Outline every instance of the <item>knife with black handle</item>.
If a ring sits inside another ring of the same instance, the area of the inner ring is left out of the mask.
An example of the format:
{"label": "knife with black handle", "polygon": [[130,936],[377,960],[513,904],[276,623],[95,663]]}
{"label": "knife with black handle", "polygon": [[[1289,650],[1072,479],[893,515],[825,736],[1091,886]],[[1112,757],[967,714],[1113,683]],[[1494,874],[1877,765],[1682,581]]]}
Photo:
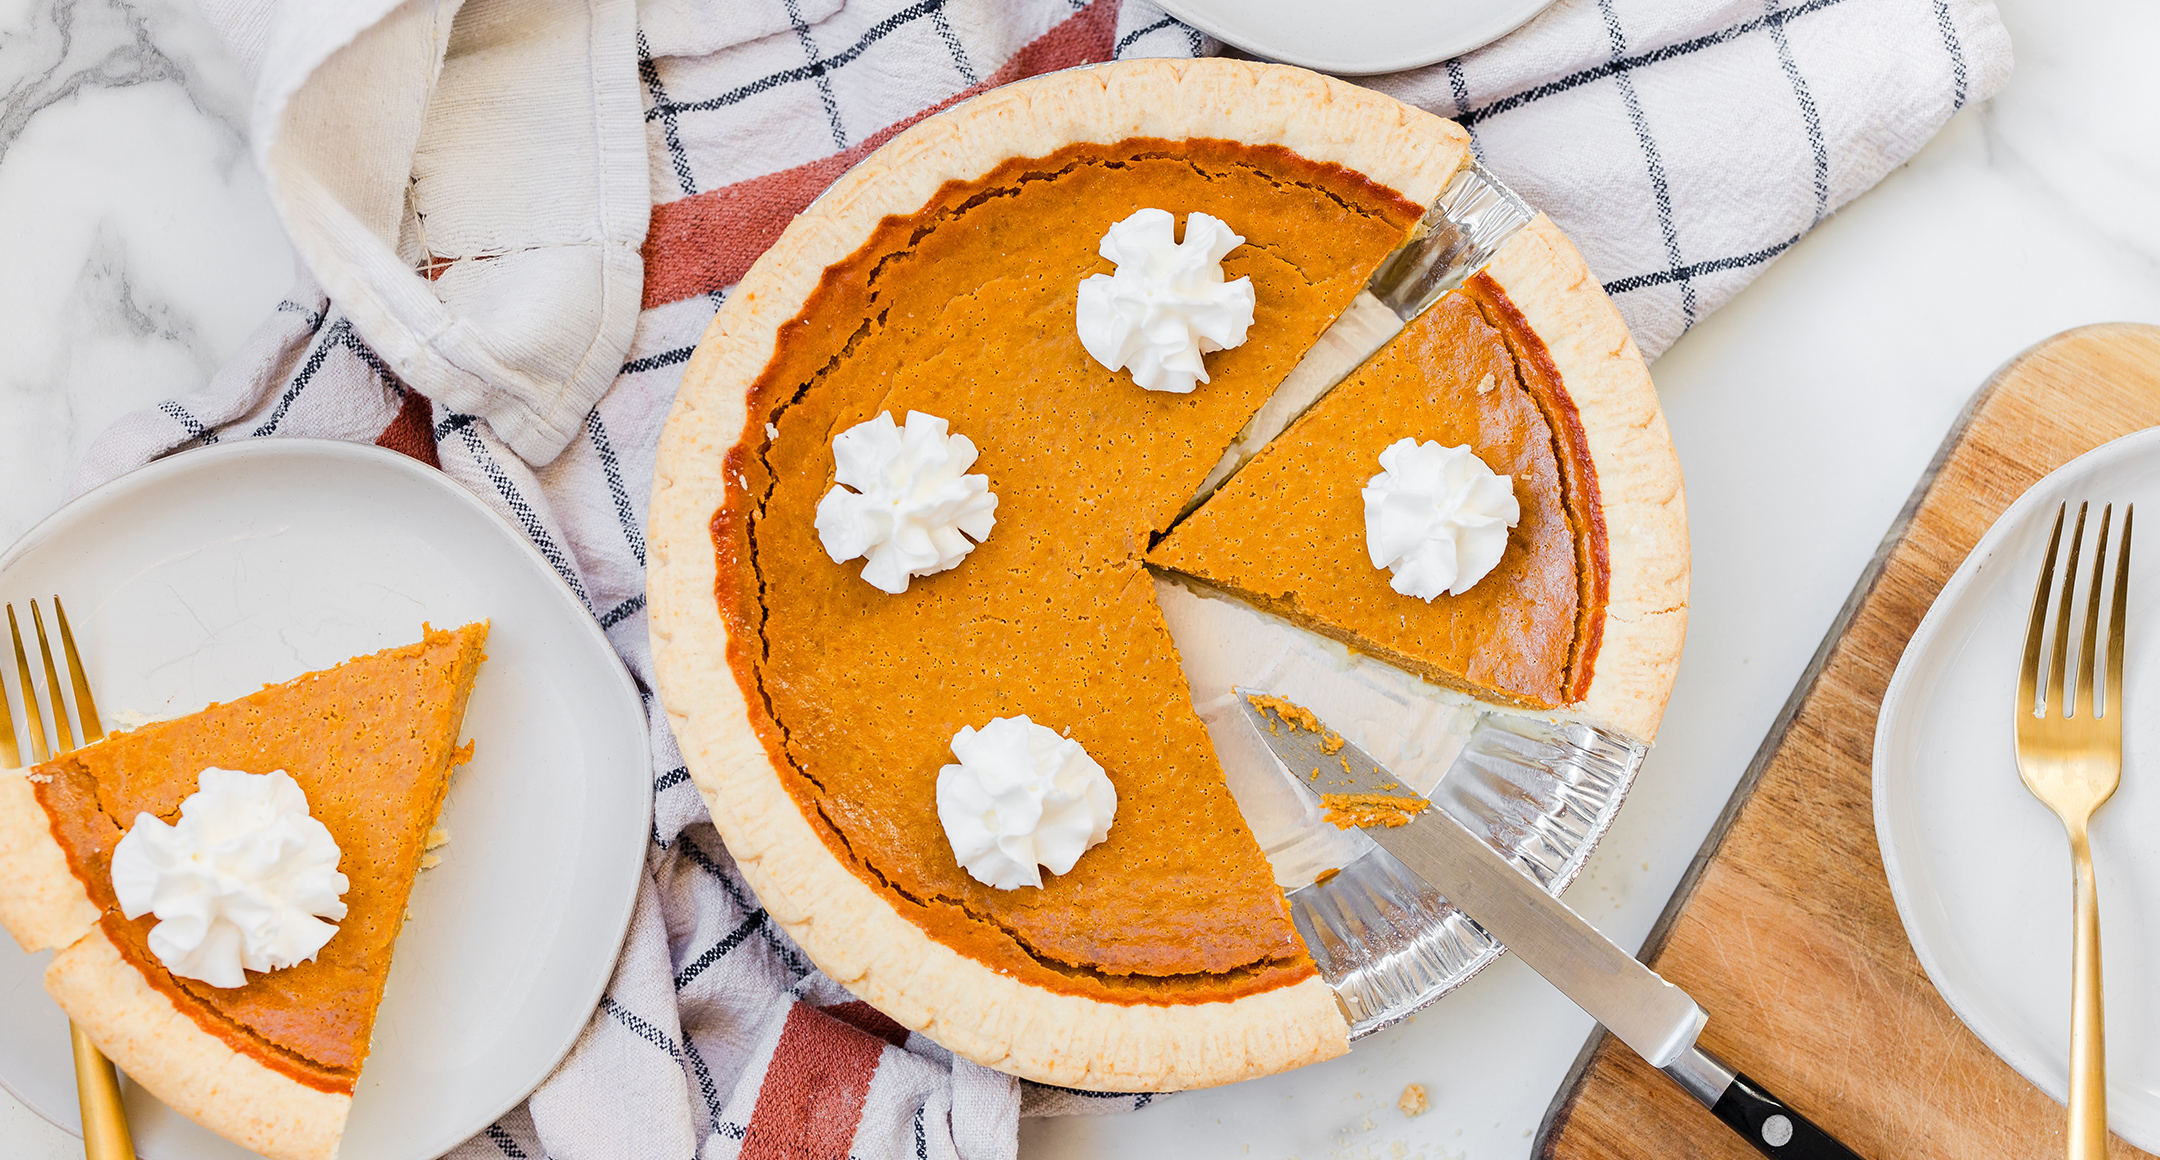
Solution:
{"label": "knife with black handle", "polygon": [[1241,706],[1269,748],[1291,770],[1314,770],[1313,778],[1294,778],[1323,796],[1356,795],[1365,833],[1651,1064],[1661,1070],[1764,1155],[1782,1160],[1859,1160],[1859,1156],[1759,1084],[1696,1045],[1707,1016],[1691,997],[1627,954],[1458,821],[1403,784],[1376,761],[1302,709],[1251,690],[1238,689]]}

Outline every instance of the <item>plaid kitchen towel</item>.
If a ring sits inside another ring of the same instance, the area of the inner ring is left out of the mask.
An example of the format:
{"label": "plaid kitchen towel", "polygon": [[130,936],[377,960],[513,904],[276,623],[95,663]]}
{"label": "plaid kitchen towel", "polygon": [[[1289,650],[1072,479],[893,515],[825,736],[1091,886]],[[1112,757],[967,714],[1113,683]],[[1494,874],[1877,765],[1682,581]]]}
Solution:
{"label": "plaid kitchen towel", "polygon": [[486,418],[495,434],[528,461],[546,462],[576,437],[584,416],[611,384],[640,312],[641,244],[649,218],[632,0],[203,0],[236,55],[255,75],[249,138],[270,196],[302,261],[395,375],[446,405]]}
{"label": "plaid kitchen towel", "polygon": [[[254,128],[276,202],[312,273],[207,388],[123,419],[90,450],[78,490],[175,451],[236,438],[302,435],[381,443],[436,465],[523,529],[601,624],[649,700],[655,821],[640,898],[613,980],[571,1055],[527,1102],[454,1153],[471,1158],[1013,1157],[1018,1116],[1130,1109],[1149,1099],[1043,1089],[958,1060],[855,999],[809,964],[745,888],[711,826],[656,704],[644,615],[644,521],[654,448],[684,362],[734,282],[801,208],[848,166],[920,116],[996,84],[1068,65],[1143,55],[1198,55],[1220,47],[1139,0],[646,0],[629,20],[620,0],[524,6],[510,23],[496,2],[339,6],[310,0],[205,0],[238,56],[263,70]],[[1368,82],[1468,124],[1483,160],[1575,236],[1649,354],[1662,350],[1823,217],[1910,155],[1958,108],[1999,88],[2009,69],[2008,39],[1987,0],[1562,1],[1509,38],[1454,62]],[[635,87],[639,194],[631,328],[618,318],[628,214],[613,129],[622,75]],[[558,181],[574,185],[542,219],[556,243],[520,222]],[[539,86],[529,65],[570,61],[582,40],[590,56]],[[390,158],[337,159],[333,146],[356,141]],[[535,147],[535,123],[559,133],[556,158]],[[369,101],[396,114],[365,131]],[[386,201],[382,173],[411,172]]]}

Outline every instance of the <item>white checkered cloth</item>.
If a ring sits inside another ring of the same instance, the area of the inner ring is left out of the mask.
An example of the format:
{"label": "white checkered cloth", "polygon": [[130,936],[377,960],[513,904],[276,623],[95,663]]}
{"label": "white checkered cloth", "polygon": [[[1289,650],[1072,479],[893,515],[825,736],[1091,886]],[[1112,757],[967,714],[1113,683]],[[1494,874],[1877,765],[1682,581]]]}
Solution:
{"label": "white checkered cloth", "polygon": [[2008,35],[1989,0],[1562,0],[1515,34],[1444,65],[1373,79],[1373,87],[1457,120],[1471,130],[1477,158],[1572,237],[1621,310],[1645,356],[1654,358],[1826,217],[1913,155],[1958,108],[1991,96],[2008,78],[2012,60]]}
{"label": "white checkered cloth", "polygon": [[[539,123],[559,126],[565,108],[609,116],[607,61],[636,70],[646,145],[635,165],[652,198],[634,337],[611,337],[606,285],[619,273],[620,233],[584,236],[578,277],[533,274],[512,318],[486,279],[522,259],[535,234],[488,232],[534,202],[529,188],[464,207],[427,202],[461,225],[415,249],[413,206],[374,205],[372,221],[402,223],[357,259],[302,234],[339,212],[316,197],[299,212],[274,193],[313,274],[204,389],[121,420],[90,451],[78,491],[170,453],[234,438],[301,435],[383,443],[433,462],[524,530],[598,620],[649,698],[655,819],[644,888],[612,983],[573,1052],[525,1104],[455,1151],[458,1157],[641,1160],[646,1157],[1012,1158],[1018,1115],[1124,1110],[1148,1101],[1039,1088],[963,1062],[857,1002],[809,964],[748,893],[709,822],[656,705],[644,617],[645,515],[654,448],[684,362],[734,280],[792,214],[848,164],[925,110],[991,84],[1092,59],[1208,53],[1219,47],[1138,0],[741,0],[719,12],[690,0],[646,0],[629,32],[618,0],[548,8],[556,35],[521,40],[495,25],[466,36],[481,2],[423,8],[414,0],[389,13],[376,40],[331,21],[343,43],[391,43],[404,66],[431,36],[458,97],[428,99],[428,70],[376,70],[422,91],[372,94],[362,70],[347,69],[343,132],[380,96],[406,134],[361,134],[370,147],[414,148],[412,166],[468,191],[525,178],[515,167],[479,172],[427,143],[482,139],[522,105],[471,88],[488,71],[465,55],[564,52],[564,28],[635,41],[600,45]],[[1808,0],[1794,4],[1565,0],[1508,39],[1459,60],[1372,83],[1470,125],[1482,160],[1575,236],[1649,353],[1661,350],[1826,215],[1911,154],[1958,107],[1992,94],[2009,70],[2008,40],[1987,0]],[[278,111],[336,69],[338,45],[308,44],[305,23],[277,23],[274,0],[205,0],[243,60],[279,59],[283,99],[257,103],[257,134],[301,124]],[[588,191],[547,222],[622,221],[609,193]],[[619,155],[544,165],[619,190]],[[330,141],[287,141],[315,177],[337,172]],[[611,350],[596,403],[574,372]],[[573,343],[524,349],[552,324]],[[447,316],[410,292],[434,287]],[[566,137],[573,152],[611,134]]]}

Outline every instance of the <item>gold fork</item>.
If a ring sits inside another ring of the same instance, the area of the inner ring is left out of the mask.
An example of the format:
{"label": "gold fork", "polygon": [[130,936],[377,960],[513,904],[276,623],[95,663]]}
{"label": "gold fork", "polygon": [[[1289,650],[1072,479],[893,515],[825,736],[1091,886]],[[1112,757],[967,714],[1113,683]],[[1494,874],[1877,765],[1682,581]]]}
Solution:
{"label": "gold fork", "polygon": [[2074,874],[2074,913],[2067,1153],[2070,1160],[2102,1160],[2106,1153],[2107,1131],[2099,918],[2088,827],[2093,813],[2113,795],[2120,781],[2124,638],[2133,506],[2126,506],[2115,554],[2104,685],[2096,690],[2094,675],[2112,505],[2104,506],[2094,551],[2074,688],[2067,673],[2068,645],[2073,626],[2073,602],[2088,505],[2081,503],[2063,575],[2048,673],[2042,686],[2041,655],[2067,504],[2059,508],[2033,602],[2014,713],[2018,768],[2025,786],[2061,819],[2070,843]]}
{"label": "gold fork", "polygon": [[[134,1160],[132,1140],[113,1065],[71,1021],[73,1053],[87,1160]],[[43,664],[45,686],[57,748],[49,748],[45,723],[14,608],[6,606],[24,712],[32,764],[40,764],[76,746],[45,625],[35,600],[28,605]],[[86,674],[62,603],[57,595],[52,599],[56,622],[71,679],[73,697],[84,745],[100,739],[103,733]],[[24,765],[14,734],[4,679],[0,681],[0,761],[11,767]]]}

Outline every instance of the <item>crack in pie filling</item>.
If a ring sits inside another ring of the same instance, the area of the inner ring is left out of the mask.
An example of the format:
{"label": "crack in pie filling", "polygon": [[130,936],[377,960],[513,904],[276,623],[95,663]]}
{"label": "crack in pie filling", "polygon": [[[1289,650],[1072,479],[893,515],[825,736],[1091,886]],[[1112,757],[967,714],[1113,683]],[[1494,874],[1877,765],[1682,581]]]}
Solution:
{"label": "crack in pie filling", "polygon": [[[1180,523],[1176,518],[1244,426],[1466,161],[1461,129],[1377,94],[1280,65],[1146,61],[1057,74],[1002,88],[911,128],[844,178],[745,276],[693,357],[662,443],[653,508],[652,628],[664,699],[690,769],[740,867],[775,917],[837,982],[965,1057],[1045,1082],[1114,1089],[1184,1088],[1268,1073],[1342,1052],[1348,1025],[1292,927],[1285,898],[1229,793],[1155,598],[1149,564],[1184,570],[1426,676],[1504,704],[1574,711],[1645,738],[1655,730],[1683,622],[1686,562],[1677,470],[1640,357],[1572,248],[1540,218],[1468,288],[1450,295]],[[1113,268],[1097,251],[1106,229],[1149,207],[1217,218],[1246,240],[1221,259],[1224,280],[1249,278],[1257,304],[1245,342],[1204,356],[1208,379],[1189,395],[1144,390],[1087,354],[1074,327],[1076,286]],[[813,523],[834,480],[833,436],[884,413],[938,416],[971,441],[997,500],[996,528],[957,564],[888,595],[824,553]],[[1039,888],[992,889],[959,867],[938,821],[934,785],[958,729],[1021,714],[1080,743],[1115,783],[1117,811],[1107,839]],[[1472,444],[1515,483],[1526,510],[1497,572],[1463,596],[1424,602],[1391,592],[1347,527],[1380,445],[1411,435]],[[1290,554],[1312,550],[1395,603],[1347,585],[1281,571]],[[1388,608],[1428,623],[1416,632],[1376,632]],[[1346,512],[1328,489],[1293,483],[1303,470],[1350,490]],[[1616,497],[1630,522],[1608,537]],[[1475,390],[1487,371],[1505,390]]]}

